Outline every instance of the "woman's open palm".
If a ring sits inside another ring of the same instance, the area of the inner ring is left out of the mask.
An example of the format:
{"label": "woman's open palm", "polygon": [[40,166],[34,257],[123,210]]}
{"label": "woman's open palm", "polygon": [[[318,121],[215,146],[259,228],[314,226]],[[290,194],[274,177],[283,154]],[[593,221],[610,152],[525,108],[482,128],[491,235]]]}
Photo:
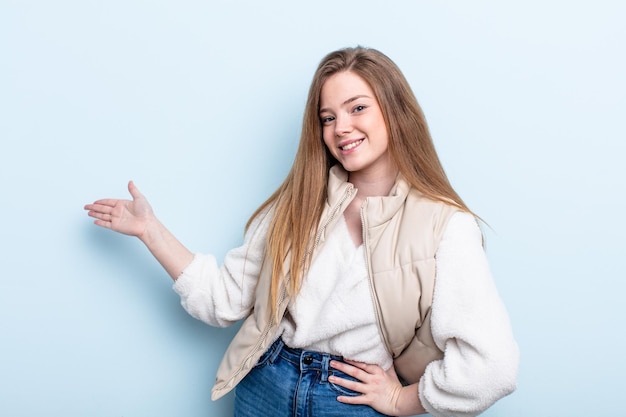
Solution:
{"label": "woman's open palm", "polygon": [[85,205],[85,210],[88,210],[88,215],[96,219],[94,223],[99,226],[112,229],[117,232],[132,236],[141,237],[145,232],[148,224],[154,217],[152,209],[146,198],[142,195],[131,180],[128,185],[128,190],[132,196],[132,200],[118,199],[104,199],[98,200],[91,204]]}

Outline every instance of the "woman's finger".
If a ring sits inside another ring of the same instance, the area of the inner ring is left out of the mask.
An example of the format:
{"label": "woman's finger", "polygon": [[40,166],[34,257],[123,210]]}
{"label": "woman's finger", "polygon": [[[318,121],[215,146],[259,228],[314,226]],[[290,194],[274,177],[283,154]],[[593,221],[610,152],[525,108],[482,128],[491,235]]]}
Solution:
{"label": "woman's finger", "polygon": [[345,362],[335,361],[331,361],[330,365],[334,368],[351,376],[361,381],[368,382],[370,376],[376,373],[379,368],[378,366],[355,361],[345,360]]}
{"label": "woman's finger", "polygon": [[362,371],[361,370],[355,366],[351,364],[339,361],[332,360],[330,363],[330,366],[346,374],[356,378],[358,379],[357,374]]}
{"label": "woman's finger", "polygon": [[364,371],[370,374],[372,374],[380,370],[382,371],[382,368],[381,368],[377,365],[346,359],[344,359],[347,363]]}
{"label": "woman's finger", "polygon": [[364,384],[358,381],[347,379],[332,375],[333,376],[329,376],[329,381],[335,384],[351,390],[356,392],[363,393]]}
{"label": "woman's finger", "polygon": [[128,182],[128,190],[131,195],[133,199],[133,200],[137,200],[139,198],[143,197],[143,196],[132,180]]}
{"label": "woman's finger", "polygon": [[91,217],[95,218],[102,221],[111,222],[113,218],[113,217],[112,213],[106,213],[99,211],[91,210],[86,214]]}
{"label": "woman's finger", "polygon": [[102,200],[98,200],[91,204],[86,205],[85,208],[87,209],[100,210],[104,211],[108,208],[110,210],[114,209],[113,208],[119,200],[115,199],[100,199]]}

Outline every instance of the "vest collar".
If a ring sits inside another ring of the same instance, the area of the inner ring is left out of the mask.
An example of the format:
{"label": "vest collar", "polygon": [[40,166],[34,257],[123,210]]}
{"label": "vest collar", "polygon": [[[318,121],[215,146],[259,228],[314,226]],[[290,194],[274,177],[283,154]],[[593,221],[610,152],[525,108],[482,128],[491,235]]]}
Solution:
{"label": "vest collar", "polygon": [[[389,220],[402,208],[411,189],[410,184],[399,173],[395,183],[391,188],[390,193],[386,196],[367,197],[364,204],[368,220],[368,226],[375,227],[385,223]],[[354,186],[348,182],[348,173],[339,165],[335,165],[330,170],[329,174],[327,202],[329,206],[334,207],[340,200],[344,194],[347,188]]]}

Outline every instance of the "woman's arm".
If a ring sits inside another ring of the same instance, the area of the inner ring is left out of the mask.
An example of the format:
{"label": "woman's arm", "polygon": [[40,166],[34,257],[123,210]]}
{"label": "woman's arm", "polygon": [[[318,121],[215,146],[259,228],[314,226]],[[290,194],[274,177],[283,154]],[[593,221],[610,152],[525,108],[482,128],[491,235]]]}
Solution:
{"label": "woman's arm", "polygon": [[430,363],[419,383],[419,393],[422,404],[430,414],[436,417],[451,416],[475,416],[483,412],[496,401],[512,392],[516,386],[519,358],[519,351],[513,335],[507,312],[493,281],[482,243],[482,235],[474,217],[466,213],[457,213],[450,219],[437,252],[437,278],[435,286],[431,318],[431,330],[436,344],[444,353],[444,358]]}
{"label": "woman's arm", "polygon": [[88,210],[88,215],[96,219],[94,223],[101,227],[108,228],[117,232],[139,238],[146,246],[171,277],[175,280],[192,260],[194,255],[175,238],[155,216],[151,207],[147,200],[139,191],[132,181],[128,183],[128,189],[132,197],[132,201],[121,199],[102,199],[86,205],[83,209]]}
{"label": "woman's arm", "polygon": [[254,219],[246,233],[243,245],[228,252],[221,266],[211,254],[194,254],[182,245],[160,222],[154,214],[148,202],[131,181],[128,188],[133,200],[113,199],[101,199],[85,206],[89,216],[95,218],[95,224],[125,234],[139,238],[175,281],[174,289],[181,298],[181,303],[190,315],[210,325],[222,327],[229,326],[249,314],[254,302],[256,284],[263,260],[265,247],[265,240],[271,217],[269,209],[261,213]]}

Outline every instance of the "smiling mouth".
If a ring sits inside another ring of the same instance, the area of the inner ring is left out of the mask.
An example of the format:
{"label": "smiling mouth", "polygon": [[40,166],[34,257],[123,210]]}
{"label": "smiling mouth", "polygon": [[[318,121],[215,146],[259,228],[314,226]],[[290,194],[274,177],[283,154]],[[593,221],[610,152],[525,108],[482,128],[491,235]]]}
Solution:
{"label": "smiling mouth", "polygon": [[358,146],[362,143],[364,139],[360,139],[343,146],[338,147],[343,151],[347,151],[353,149]]}

